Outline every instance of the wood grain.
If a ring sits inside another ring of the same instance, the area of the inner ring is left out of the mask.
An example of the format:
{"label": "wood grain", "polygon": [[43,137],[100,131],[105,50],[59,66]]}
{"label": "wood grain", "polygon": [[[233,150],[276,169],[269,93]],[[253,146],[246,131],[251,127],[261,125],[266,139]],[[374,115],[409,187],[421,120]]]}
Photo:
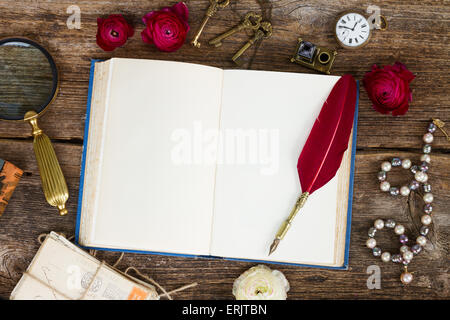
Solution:
{"label": "wood grain", "polygon": [[[350,270],[343,271],[277,266],[291,282],[290,299],[359,299],[363,298],[410,299],[446,299],[450,298],[448,272],[450,180],[450,144],[437,132],[434,146],[430,176],[436,198],[432,244],[412,262],[410,269],[415,272],[415,281],[407,288],[399,283],[400,268],[395,264],[381,264],[364,245],[367,230],[377,217],[392,218],[405,224],[409,230],[416,230],[419,202],[416,196],[394,199],[379,192],[375,176],[380,162],[396,155],[407,156],[416,161],[420,157],[421,137],[431,116],[450,122],[450,109],[448,60],[450,49],[448,42],[450,15],[448,1],[414,1],[388,0],[370,2],[380,6],[389,23],[388,31],[376,31],[370,43],[364,49],[352,51],[340,49],[333,70],[334,74],[350,73],[360,80],[373,63],[390,64],[398,60],[406,64],[418,77],[412,82],[413,98],[409,112],[403,117],[384,116],[373,111],[363,88],[360,93],[356,169],[350,253]],[[24,123],[0,122],[0,157],[14,163],[26,172],[0,221],[0,297],[8,298],[11,291],[39,247],[36,239],[39,234],[53,230],[73,235],[74,231],[90,59],[117,57],[162,59],[199,63],[225,68],[236,68],[230,59],[248,37],[245,33],[228,39],[221,48],[210,48],[205,45],[199,50],[186,45],[177,52],[169,54],[162,53],[139,40],[142,27],[141,17],[148,12],[176,1],[10,1],[0,0],[0,37],[25,35],[42,43],[53,55],[60,70],[61,79],[59,96],[40,121],[40,125],[55,142],[55,148],[68,183],[70,195],[68,216],[62,218],[45,201],[32,148],[30,127]],[[299,36],[322,46],[337,47],[333,34],[333,21],[340,11],[356,8],[364,11],[369,3],[360,0],[272,1],[243,0],[234,2],[209,22],[201,38],[203,42],[233,26],[249,10],[260,12],[273,23],[274,33],[272,37],[248,50],[242,68],[295,72],[313,72],[289,62]],[[201,283],[198,287],[180,293],[175,297],[183,299],[232,299],[231,290],[234,278],[254,264],[219,260],[194,259],[132,254],[126,254],[118,268],[134,265],[170,290],[193,281]],[[110,53],[103,52],[95,43],[96,17],[122,12],[135,26],[136,34],[125,46]],[[190,10],[191,38],[199,24],[209,0],[187,1]],[[382,289],[368,290],[366,268],[374,264],[380,266],[382,273]],[[75,3],[81,8],[81,30],[68,30],[66,8]],[[113,262],[118,254],[102,252],[98,257]],[[384,245],[397,249],[387,236],[380,238]],[[404,178],[394,173],[391,181],[404,182]],[[415,237],[415,231],[408,235]]]}

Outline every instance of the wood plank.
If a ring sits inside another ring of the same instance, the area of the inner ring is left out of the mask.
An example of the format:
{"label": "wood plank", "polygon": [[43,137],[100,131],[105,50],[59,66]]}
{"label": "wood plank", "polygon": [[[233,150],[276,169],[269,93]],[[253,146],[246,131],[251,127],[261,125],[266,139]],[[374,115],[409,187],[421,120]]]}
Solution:
{"label": "wood plank", "polygon": [[[390,152],[359,152],[356,161],[356,181],[354,198],[350,253],[350,269],[346,271],[333,271],[314,268],[302,268],[273,265],[285,274],[291,285],[290,298],[295,299],[337,298],[341,299],[368,298],[410,299],[427,298],[449,298],[448,267],[448,253],[449,223],[446,206],[450,201],[450,155],[433,155],[430,179],[436,197],[434,218],[435,222],[431,245],[413,261],[410,268],[415,274],[416,279],[408,288],[404,288],[399,281],[400,269],[398,265],[382,263],[364,246],[368,229],[376,218],[392,218],[406,226],[408,237],[413,238],[417,237],[418,216],[420,209],[412,217],[408,212],[408,200],[404,198],[393,198],[378,191],[377,173],[381,161],[392,158],[394,154]],[[25,170],[25,174],[0,221],[0,296],[6,299],[39,247],[37,240],[39,234],[54,231],[74,235],[81,146],[58,142],[55,147],[68,183],[70,194],[68,205],[69,216],[59,217],[55,209],[46,204],[41,190],[39,176],[30,141],[0,140],[1,155]],[[169,289],[173,289],[196,280],[200,285],[196,288],[177,294],[177,298],[188,299],[230,299],[233,280],[254,263],[225,261],[221,260],[181,258],[127,253],[118,268],[123,270],[128,266],[134,266]],[[366,285],[366,267],[375,264],[381,267],[382,290],[369,290]],[[399,246],[391,240],[395,238],[387,233],[378,237],[386,248],[395,252]],[[390,175],[390,181],[400,184],[408,181],[409,177],[402,176],[403,169]],[[110,252],[99,252],[98,257],[112,264],[119,254]],[[399,156],[417,160],[418,154],[400,152]]]}
{"label": "wood plank", "polygon": [[[53,53],[61,71],[61,91],[58,98],[41,121],[42,127],[53,139],[82,139],[86,104],[90,58],[128,57],[133,58],[164,59],[201,63],[224,68],[237,68],[229,59],[248,37],[244,34],[230,39],[219,49],[203,46],[200,51],[186,44],[178,53],[166,54],[158,52],[154,47],[144,44],[140,39],[140,31],[144,28],[140,18],[146,11],[163,6],[166,1],[152,1],[152,6],[138,1],[102,1],[93,4],[87,1],[78,1],[81,11],[81,30],[69,30],[66,26],[68,1],[17,3],[12,7],[8,1],[0,1],[0,10],[4,13],[0,24],[1,30],[9,30],[4,36],[15,34],[27,35],[40,41]],[[371,42],[364,49],[352,51],[340,49],[333,71],[337,74],[350,73],[360,80],[373,63],[390,64],[398,60],[403,62],[418,76],[412,84],[414,100],[407,116],[394,118],[374,112],[364,90],[361,90],[358,148],[376,147],[381,148],[418,148],[419,137],[426,122],[431,116],[449,120],[450,96],[438,94],[449,85],[448,59],[450,45],[442,38],[449,35],[448,24],[450,15],[443,1],[408,2],[389,1],[383,2],[382,13],[388,17],[389,31],[376,31]],[[244,68],[297,72],[313,72],[288,62],[296,44],[296,37],[301,36],[319,45],[336,47],[333,35],[334,18],[339,12],[349,8],[365,8],[363,1],[349,1],[345,7],[324,0],[295,2],[283,0],[274,2],[264,1],[239,1],[213,19],[204,32],[202,39],[208,39],[234,25],[244,13],[250,10],[261,12],[272,21],[275,31],[273,37],[249,51]],[[136,27],[136,34],[125,47],[107,54],[95,45],[96,18],[112,12],[123,12]],[[3,123],[0,127],[0,137],[30,137],[30,132],[26,124]],[[188,1],[192,29],[190,33],[192,37],[209,1]],[[436,148],[446,148],[442,141],[437,141]]]}
{"label": "wood plank", "polygon": [[[376,31],[370,43],[364,49],[352,51],[340,49],[332,72],[338,75],[350,73],[360,80],[373,63],[388,64],[398,61],[405,63],[418,77],[412,82],[413,96],[410,111],[403,117],[384,116],[374,112],[365,92],[362,88],[359,114],[356,170],[350,254],[350,269],[346,271],[333,271],[321,269],[273,266],[285,273],[291,285],[290,299],[334,298],[339,299],[383,298],[388,299],[446,299],[450,298],[448,273],[449,225],[446,207],[450,202],[450,161],[449,144],[440,134],[436,134],[430,177],[436,198],[432,244],[414,260],[409,269],[415,272],[415,281],[406,288],[398,282],[400,270],[397,265],[380,263],[364,245],[368,229],[376,218],[394,218],[411,230],[417,229],[417,212],[411,217],[407,208],[422,205],[416,197],[394,199],[378,191],[376,176],[380,162],[399,154],[418,161],[421,139],[429,119],[436,116],[450,123],[450,109],[448,59],[450,48],[448,41],[450,14],[446,0],[405,1],[388,0],[378,4],[389,23],[388,31]],[[219,49],[204,46],[199,50],[186,45],[176,53],[165,54],[142,42],[139,35],[144,26],[140,19],[146,12],[170,4],[162,0],[147,2],[137,1],[40,1],[24,2],[0,0],[0,38],[15,35],[24,35],[39,41],[52,52],[61,72],[61,90],[59,96],[40,121],[40,125],[49,136],[57,141],[55,148],[68,183],[70,195],[68,217],[59,217],[56,210],[47,204],[43,195],[32,147],[30,129],[26,123],[0,123],[0,157],[9,160],[26,171],[0,222],[0,296],[6,299],[39,247],[36,239],[39,234],[53,230],[74,234],[80,164],[90,64],[91,58],[107,59],[111,57],[162,59],[200,63],[223,68],[238,68],[229,60],[249,36],[242,34],[231,38]],[[235,25],[248,10],[260,12],[275,25],[273,36],[248,51],[241,68],[294,72],[313,72],[289,62],[299,36],[322,46],[337,47],[333,34],[333,22],[339,12],[354,8],[365,10],[368,3],[360,0],[339,1],[319,0],[292,1],[242,0],[235,1],[208,24],[202,37],[203,42]],[[170,290],[196,280],[200,286],[177,294],[178,299],[230,299],[233,280],[254,264],[219,260],[178,258],[149,255],[126,254],[119,269],[134,265]],[[96,18],[114,13],[122,13],[136,26],[136,34],[125,46],[111,53],[105,53],[95,45]],[[189,1],[191,31],[188,38],[192,38],[208,5],[208,0]],[[366,268],[373,264],[381,266],[382,290],[368,290]],[[75,4],[81,7],[81,30],[69,30],[66,25],[68,7]],[[393,253],[398,247],[387,234],[380,238],[384,246],[392,246]],[[391,175],[390,180],[400,184],[410,179],[399,174],[402,170]],[[112,263],[118,254],[102,252],[98,257]],[[416,231],[408,233],[411,239],[416,237]]]}

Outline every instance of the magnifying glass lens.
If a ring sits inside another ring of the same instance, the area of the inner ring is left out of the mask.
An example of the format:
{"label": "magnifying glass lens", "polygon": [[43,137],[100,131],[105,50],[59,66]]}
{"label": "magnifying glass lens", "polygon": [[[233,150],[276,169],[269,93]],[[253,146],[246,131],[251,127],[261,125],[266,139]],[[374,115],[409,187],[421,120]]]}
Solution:
{"label": "magnifying glass lens", "polygon": [[0,118],[6,120],[23,120],[25,113],[32,110],[39,114],[50,102],[55,94],[56,82],[54,69],[52,63],[41,49],[29,43],[19,41],[0,42]]}

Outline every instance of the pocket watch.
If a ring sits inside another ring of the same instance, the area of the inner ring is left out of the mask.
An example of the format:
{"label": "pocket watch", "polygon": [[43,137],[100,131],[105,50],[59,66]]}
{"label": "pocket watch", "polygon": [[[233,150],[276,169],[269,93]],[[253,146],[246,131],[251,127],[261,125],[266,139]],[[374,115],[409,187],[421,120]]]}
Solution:
{"label": "pocket watch", "polygon": [[375,23],[376,18],[371,22],[364,16],[362,14],[355,11],[347,11],[339,15],[336,21],[335,28],[335,37],[340,46],[347,49],[356,49],[364,46],[370,41],[372,30],[374,27],[381,30],[385,30],[387,27],[387,22],[385,17],[380,15],[380,24]]}

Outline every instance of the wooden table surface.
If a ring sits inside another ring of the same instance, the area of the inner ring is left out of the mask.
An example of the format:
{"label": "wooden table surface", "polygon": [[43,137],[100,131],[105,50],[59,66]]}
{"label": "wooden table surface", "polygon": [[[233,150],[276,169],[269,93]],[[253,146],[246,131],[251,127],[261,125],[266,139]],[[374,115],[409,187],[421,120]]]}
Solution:
{"label": "wooden table surface", "polygon": [[[360,80],[373,63],[390,64],[400,60],[418,77],[412,82],[413,98],[409,112],[405,116],[395,117],[379,114],[372,109],[365,90],[361,88],[350,253],[349,271],[334,271],[303,267],[275,266],[285,274],[291,285],[289,299],[379,299],[449,299],[449,267],[450,143],[438,132],[433,145],[430,179],[435,197],[434,222],[430,245],[410,265],[416,279],[407,288],[399,282],[400,267],[391,263],[383,264],[364,246],[368,229],[377,217],[392,218],[406,225],[411,237],[416,237],[421,204],[417,196],[393,198],[379,192],[376,176],[380,162],[396,155],[409,157],[418,162],[423,136],[431,116],[450,122],[449,73],[449,42],[450,2],[446,0],[386,0],[382,1],[340,0],[273,1],[231,0],[231,5],[209,22],[201,39],[209,39],[235,25],[250,10],[260,12],[273,23],[273,36],[248,50],[243,68],[249,69],[297,72],[313,72],[289,62],[299,36],[322,46],[337,47],[333,34],[333,24],[338,13],[350,9],[366,10],[369,4],[378,5],[390,24],[387,31],[375,31],[370,43],[361,50],[339,50],[332,74],[350,73]],[[0,221],[0,297],[7,298],[39,247],[36,237],[51,230],[74,234],[90,62],[91,58],[127,57],[184,61],[226,68],[236,68],[230,59],[246,39],[246,35],[235,36],[220,48],[203,47],[196,49],[187,44],[176,53],[162,53],[141,41],[140,32],[144,28],[140,18],[149,11],[174,3],[174,1],[10,1],[0,0],[0,37],[23,35],[38,40],[53,54],[61,73],[60,94],[39,124],[52,139],[69,187],[68,216],[62,217],[45,202],[33,149],[30,128],[27,124],[0,122],[0,157],[10,161],[26,171]],[[181,299],[231,299],[232,282],[253,263],[133,254],[127,253],[118,267],[122,270],[132,265],[153,278],[169,290],[196,281],[200,286],[175,295]],[[120,12],[136,25],[136,34],[125,46],[111,53],[103,52],[95,43],[97,17]],[[208,0],[186,1],[190,10],[191,40],[208,4]],[[366,269],[371,265],[381,266],[381,289],[368,289]],[[66,22],[70,14],[65,11],[72,4],[81,8],[81,29],[68,29]],[[99,252],[98,257],[112,263],[117,257],[117,253]],[[407,179],[393,173],[392,180],[399,184]],[[382,245],[398,248],[392,237]]]}

